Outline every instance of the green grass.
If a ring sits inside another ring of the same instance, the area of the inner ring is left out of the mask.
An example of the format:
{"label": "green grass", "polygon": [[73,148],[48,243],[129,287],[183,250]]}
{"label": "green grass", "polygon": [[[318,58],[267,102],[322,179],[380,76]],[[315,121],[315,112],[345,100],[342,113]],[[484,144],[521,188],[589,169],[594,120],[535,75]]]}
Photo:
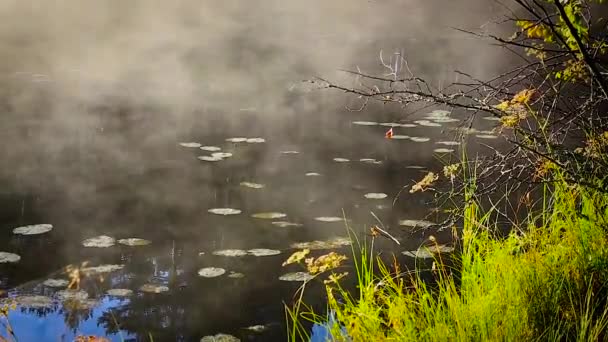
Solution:
{"label": "green grass", "polygon": [[464,223],[456,242],[459,248],[451,263],[446,262],[446,255],[437,255],[432,282],[424,282],[419,272],[405,273],[394,270],[398,265],[388,266],[375,256],[372,242],[357,242],[353,251],[358,288],[350,293],[338,283],[326,284],[327,312],[335,313],[335,320],[316,314],[299,299],[293,307],[287,309],[291,341],[301,341],[309,338],[302,322],[309,321],[329,325],[334,341],[428,341],[441,340],[454,341],[539,340],[594,341],[607,339],[608,309],[607,305],[608,293],[608,197],[604,194],[559,182],[546,187],[543,207],[505,237],[497,237],[495,224],[491,221],[491,211],[483,213],[471,193],[465,194]]}

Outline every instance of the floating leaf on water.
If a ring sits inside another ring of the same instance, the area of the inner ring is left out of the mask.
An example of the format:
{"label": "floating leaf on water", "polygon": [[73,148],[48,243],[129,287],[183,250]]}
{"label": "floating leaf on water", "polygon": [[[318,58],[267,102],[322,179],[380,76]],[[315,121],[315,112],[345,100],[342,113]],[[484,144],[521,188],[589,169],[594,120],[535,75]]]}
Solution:
{"label": "floating leaf on water", "polygon": [[281,154],[298,154],[301,152],[293,150],[288,150],[286,151],[281,151]]}
{"label": "floating leaf on water", "polygon": [[248,255],[247,251],[238,249],[225,249],[223,250],[219,250],[212,252],[212,254],[217,256],[236,257],[240,257]]}
{"label": "floating leaf on water", "polygon": [[151,244],[151,241],[145,239],[137,238],[129,238],[125,239],[119,239],[117,242],[120,244],[128,246],[145,246]]}
{"label": "floating leaf on water", "polygon": [[421,126],[434,127],[440,127],[441,125],[441,124],[434,122],[433,122],[426,120],[416,120],[418,121],[414,121]]}
{"label": "floating leaf on water", "polygon": [[368,126],[374,126],[379,124],[377,122],[365,121],[354,121],[351,123],[355,125]]}
{"label": "floating leaf on water", "polygon": [[306,176],[321,176],[321,174],[316,172],[309,172],[304,175]]}
{"label": "floating leaf on water", "polygon": [[457,146],[461,144],[460,142],[454,141],[437,141],[436,144],[448,146]]}
{"label": "floating leaf on water", "polygon": [[390,127],[402,127],[402,124],[398,123],[386,122],[387,123],[382,123],[378,124],[381,126]]}
{"label": "floating leaf on water", "polygon": [[198,273],[199,276],[207,278],[211,278],[218,277],[226,273],[226,270],[222,268],[212,267],[207,267],[199,270]]}
{"label": "floating leaf on water", "polygon": [[114,238],[104,235],[100,235],[102,236],[93,237],[93,238],[86,239],[82,242],[82,246],[87,247],[106,248],[114,246],[115,242],[116,242]]}
{"label": "floating leaf on water", "polygon": [[364,195],[365,198],[370,199],[383,199],[387,197],[388,197],[388,195],[384,193],[368,193]]}
{"label": "floating leaf on water", "polygon": [[336,222],[343,221],[343,218],[341,217],[316,217],[315,220],[323,222]]}
{"label": "floating leaf on water", "polygon": [[212,157],[217,158],[225,159],[233,156],[233,154],[228,152],[215,152],[211,154]]}
{"label": "floating leaf on water", "polygon": [[406,135],[402,135],[396,134],[391,137],[392,140],[405,140],[410,139],[410,136]]}
{"label": "floating leaf on water", "polygon": [[413,165],[409,166],[406,166],[407,169],[426,169],[426,167],[417,165]]}
{"label": "floating leaf on water", "polygon": [[418,126],[416,124],[406,123],[404,124],[400,124],[400,127],[407,128],[413,128]]}
{"label": "floating leaf on water", "polygon": [[333,158],[333,161],[341,163],[350,162],[350,160],[346,158],[336,157],[338,158]]}
{"label": "floating leaf on water", "polygon": [[375,159],[369,158],[363,158],[358,160],[361,161],[359,162],[374,164],[381,164],[382,162]]}
{"label": "floating leaf on water", "polygon": [[416,220],[407,219],[403,220],[399,220],[399,225],[402,226],[407,226],[417,228],[427,228],[434,225],[434,223],[428,221],[422,220]]}
{"label": "floating leaf on water", "polygon": [[451,112],[446,110],[434,110],[428,114],[427,115],[428,118],[441,118],[449,116]]}
{"label": "floating leaf on water", "polygon": [[132,295],[133,293],[133,291],[129,289],[110,289],[106,292],[108,296],[123,297],[127,297]]}
{"label": "floating leaf on water", "polygon": [[447,117],[443,118],[435,118],[431,120],[437,123],[445,123],[458,122],[461,120],[454,118],[450,118]]}
{"label": "floating leaf on water", "polygon": [[208,156],[200,156],[196,158],[202,161],[213,162],[221,161],[224,159],[220,157]]}
{"label": "floating leaf on water", "polygon": [[264,143],[265,141],[265,139],[263,138],[249,138],[245,141],[248,143]]}
{"label": "floating leaf on water", "polygon": [[415,142],[427,142],[431,139],[427,137],[411,137],[410,139]]}
{"label": "floating leaf on water", "polygon": [[230,215],[236,215],[241,213],[241,210],[237,209],[229,208],[212,208],[214,209],[209,209],[208,212],[213,214],[220,215],[225,215],[223,216]]}
{"label": "floating leaf on water", "polygon": [[121,270],[125,267],[125,265],[117,264],[106,264],[102,265],[82,268],[81,271],[82,272],[88,275],[93,275],[113,272]]}
{"label": "floating leaf on water", "polygon": [[14,234],[27,235],[34,235],[46,233],[52,230],[53,226],[50,224],[37,224],[35,225],[29,225],[15,228],[13,231]]}
{"label": "floating leaf on water", "polygon": [[82,301],[87,300],[89,296],[87,292],[82,290],[62,290],[55,293],[55,294],[59,300],[64,301],[71,300]]}
{"label": "floating leaf on water", "polygon": [[451,153],[455,151],[453,149],[443,148],[436,148],[438,149],[434,149],[434,152],[439,153]]}
{"label": "floating leaf on water", "polygon": [[479,134],[475,136],[480,139],[495,139],[499,137],[495,135],[483,134]]}
{"label": "floating leaf on water", "polygon": [[247,138],[241,137],[232,137],[234,138],[230,138],[226,139],[227,142],[231,142],[236,143],[246,142],[247,140]]}
{"label": "floating leaf on water", "polygon": [[256,333],[260,333],[265,331],[269,328],[267,326],[263,325],[253,325],[243,329],[248,330]]}
{"label": "floating leaf on water", "polygon": [[274,221],[270,224],[272,224],[281,228],[294,227],[301,227],[302,225],[302,224],[285,221]]}
{"label": "floating leaf on water", "polygon": [[267,249],[262,248],[259,248],[255,249],[251,249],[246,252],[249,254],[257,257],[268,256],[272,256],[281,254],[281,251],[277,250]]}
{"label": "floating leaf on water", "polygon": [[190,148],[200,148],[202,145],[200,143],[194,142],[183,142],[178,144],[181,145],[179,146]]}
{"label": "floating leaf on water", "polygon": [[336,237],[324,241],[318,240],[307,242],[299,242],[291,244],[290,247],[296,249],[308,249],[312,250],[325,249],[332,249],[350,245],[352,241],[348,238],[344,237]]}
{"label": "floating leaf on water", "polygon": [[501,119],[500,117],[490,116],[486,116],[481,118],[484,120],[491,121],[500,121]]}
{"label": "floating leaf on water", "polygon": [[36,295],[29,296],[25,295],[23,296],[19,296],[9,299],[20,307],[37,309],[44,308],[49,308],[53,306],[54,302],[52,298],[46,296]]}
{"label": "floating leaf on water", "polygon": [[260,213],[256,213],[251,215],[253,218],[264,219],[276,219],[283,218],[287,216],[287,214],[276,212],[264,212]]}
{"label": "floating leaf on water", "polygon": [[220,334],[222,333],[211,336],[206,336],[202,338],[201,338],[200,342],[240,342],[241,340],[231,335],[225,334]]}
{"label": "floating leaf on water", "polygon": [[18,262],[21,258],[19,255],[12,253],[4,252],[0,251],[0,263],[14,263]]}
{"label": "floating leaf on water", "polygon": [[227,277],[237,279],[244,278],[245,276],[245,274],[238,272],[233,272],[231,271],[228,275]]}
{"label": "floating leaf on water", "polygon": [[139,289],[140,291],[148,293],[154,293],[158,294],[159,293],[168,292],[170,288],[164,285],[162,285],[149,283],[142,285]]}
{"label": "floating leaf on water", "polygon": [[221,151],[221,148],[216,146],[201,146],[200,149],[206,151],[210,152],[214,152]]}
{"label": "floating leaf on water", "polygon": [[279,276],[279,280],[283,281],[298,282],[305,282],[313,279],[315,277],[314,276],[306,272],[292,272]]}
{"label": "floating leaf on water", "polygon": [[454,247],[443,245],[432,245],[434,246],[422,247],[417,250],[413,251],[405,251],[401,253],[405,255],[416,258],[432,258],[435,254],[442,253],[450,253],[454,251]]}
{"label": "floating leaf on water", "polygon": [[265,185],[257,183],[249,182],[241,182],[240,185],[241,186],[254,189],[261,189],[265,187]]}
{"label": "floating leaf on water", "polygon": [[41,283],[45,286],[55,288],[60,288],[67,287],[69,283],[69,281],[64,279],[48,279]]}

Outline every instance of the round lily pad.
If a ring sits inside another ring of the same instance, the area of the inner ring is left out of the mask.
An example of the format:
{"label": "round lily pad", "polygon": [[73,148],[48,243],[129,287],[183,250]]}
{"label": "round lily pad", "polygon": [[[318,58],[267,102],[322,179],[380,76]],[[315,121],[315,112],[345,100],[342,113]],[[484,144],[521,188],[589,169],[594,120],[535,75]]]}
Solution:
{"label": "round lily pad", "polygon": [[35,295],[29,296],[25,295],[23,296],[18,296],[12,299],[18,306],[26,308],[40,309],[41,308],[51,308],[54,303],[53,299],[47,296]]}
{"label": "round lily pad", "polygon": [[315,220],[323,222],[336,222],[343,221],[343,218],[341,217],[333,217],[327,216],[329,217],[316,217]]}
{"label": "round lily pad", "polygon": [[438,122],[433,122],[426,120],[417,120],[419,121],[414,121],[421,126],[432,127],[441,127],[441,124],[437,123]]}
{"label": "round lily pad", "polygon": [[260,333],[265,331],[269,328],[267,326],[263,325],[253,325],[251,326],[245,328],[245,329],[256,333]]}
{"label": "round lily pad", "polygon": [[89,296],[87,292],[82,290],[63,290],[55,293],[58,299],[62,301],[71,300],[83,301],[87,299],[88,299]]}
{"label": "round lily pad", "polygon": [[281,151],[281,154],[298,154],[301,152],[293,150],[288,150],[286,151]]}
{"label": "round lily pad", "polygon": [[405,251],[401,253],[405,255],[414,258],[434,258],[435,254],[442,253],[450,253],[454,251],[454,247],[443,245],[437,245],[439,246],[432,245],[434,246],[422,247],[417,250],[413,251]]}
{"label": "round lily pad", "polygon": [[209,209],[208,212],[213,214],[220,215],[225,215],[223,216],[230,215],[236,215],[241,213],[241,210],[237,209],[229,208],[212,208],[214,209]]}
{"label": "round lily pad", "polygon": [[314,278],[315,277],[306,272],[292,272],[279,276],[279,280],[283,281],[298,282],[305,282],[310,280]]}
{"label": "round lily pad", "polygon": [[212,152],[216,152],[221,151],[221,148],[216,146],[201,146],[200,149],[205,151]]}
{"label": "round lily pad", "polygon": [[113,272],[121,270],[125,267],[125,265],[117,264],[104,264],[104,265],[85,267],[81,269],[82,272],[88,275],[93,275]]}
{"label": "round lily pad", "polygon": [[261,189],[265,187],[265,185],[257,183],[249,182],[241,182],[240,185],[241,186],[254,189]]}
{"label": "round lily pad", "polygon": [[416,124],[408,123],[403,123],[405,124],[400,124],[400,127],[407,128],[413,128],[418,126]]}
{"label": "round lily pad", "polygon": [[368,193],[364,195],[365,198],[370,199],[382,199],[387,198],[388,195],[384,193]]}
{"label": "round lily pad", "polygon": [[354,121],[351,123],[355,125],[366,126],[374,126],[379,124],[377,122],[365,121]]}
{"label": "round lily pad", "polygon": [[401,127],[401,124],[397,123],[388,122],[384,123],[382,123],[378,124],[381,126],[390,127]]}
{"label": "round lily pad", "polygon": [[22,258],[18,255],[13,253],[3,252],[0,251],[0,263],[15,263],[17,262]]}
{"label": "round lily pad", "polygon": [[391,139],[396,140],[405,140],[410,139],[410,136],[406,135],[402,135],[396,134],[392,136]]}
{"label": "round lily pad", "polygon": [[454,141],[437,141],[436,144],[448,146],[457,146],[461,144],[460,142]]}
{"label": "round lily pad", "polygon": [[200,342],[240,342],[241,340],[231,335],[225,334],[220,334],[222,333],[211,336],[205,336],[201,338]]}
{"label": "round lily pad", "polygon": [[251,249],[246,252],[249,254],[257,257],[268,256],[272,256],[281,254],[281,251],[277,250],[258,248],[256,249]]}
{"label": "round lily pad", "polygon": [[445,123],[458,122],[461,120],[454,118],[445,117],[441,118],[434,118],[431,120],[437,123]]}
{"label": "round lily pad", "polygon": [[224,159],[220,157],[210,156],[200,156],[196,158],[202,161],[213,162],[221,161]]}
{"label": "round lily pad", "polygon": [[427,228],[435,224],[433,223],[428,221],[422,220],[416,220],[406,219],[404,220],[399,220],[399,225],[404,226],[408,226],[416,228]]}
{"label": "round lily pad", "polygon": [[145,246],[151,244],[151,241],[145,239],[137,238],[129,238],[125,239],[119,239],[117,243],[128,246]]}
{"label": "round lily pad", "polygon": [[499,137],[495,135],[485,134],[479,134],[475,136],[480,139],[495,139]]}
{"label": "round lily pad", "polygon": [[241,137],[232,137],[234,138],[230,138],[226,139],[227,142],[231,142],[236,143],[246,142],[247,140],[247,138]]}
{"label": "round lily pad", "polygon": [[426,142],[430,141],[430,138],[426,137],[412,137],[409,139],[415,142]]}
{"label": "round lily pad", "polygon": [[247,251],[238,249],[225,249],[223,250],[219,250],[212,252],[212,254],[217,256],[236,257],[240,257],[248,255]]}
{"label": "round lily pad", "polygon": [[114,246],[115,242],[116,242],[114,238],[104,235],[103,235],[91,238],[82,241],[82,246],[86,247],[107,248],[113,246]]}
{"label": "round lily pad", "polygon": [[129,289],[110,289],[106,292],[109,296],[120,297],[127,297],[132,295],[133,293],[133,291]]}
{"label": "round lily pad", "polygon": [[159,293],[168,292],[170,288],[164,285],[162,285],[149,283],[142,285],[139,289],[140,291],[148,293],[154,293],[158,294]]}
{"label": "round lily pad", "polygon": [[304,175],[306,176],[321,176],[321,174],[316,172],[309,172]]}
{"label": "round lily pad", "polygon": [[445,148],[438,148],[433,150],[435,151],[433,152],[440,153],[451,153],[455,151],[453,149]]}
{"label": "round lily pad", "polygon": [[426,167],[417,165],[409,165],[411,166],[406,166],[407,169],[426,169]]}
{"label": "round lily pad", "polygon": [[217,158],[225,159],[233,156],[233,154],[228,152],[215,152],[211,154],[212,157]]}
{"label": "round lily pad", "polygon": [[500,121],[501,119],[500,117],[490,116],[486,116],[481,118],[484,120],[491,121]]}
{"label": "round lily pad", "polygon": [[15,228],[13,231],[14,234],[27,235],[34,235],[46,233],[52,230],[53,226],[50,224],[37,224],[35,225],[29,225]]}
{"label": "round lily pad", "polygon": [[340,163],[343,163],[350,162],[350,160],[346,158],[336,157],[337,158],[333,158],[333,161]]}
{"label": "round lily pad", "polygon": [[263,213],[258,213],[251,215],[253,218],[264,219],[276,219],[283,218],[287,216],[285,213],[273,212],[261,212]]}
{"label": "round lily pad", "polygon": [[245,274],[238,272],[231,272],[226,276],[230,278],[237,279],[244,278],[245,276]]}
{"label": "round lily pad", "polygon": [[43,282],[44,287],[45,286],[55,288],[60,288],[67,287],[69,283],[69,281],[64,279],[48,279]]}
{"label": "round lily pad", "polygon": [[265,141],[265,139],[263,138],[249,138],[245,141],[248,143],[264,143]]}
{"label": "round lily pad", "polygon": [[349,245],[352,243],[350,239],[346,237],[335,237],[324,241],[318,240],[306,242],[299,242],[291,244],[290,247],[296,249],[309,249],[313,250],[326,249],[333,249],[338,248]]}
{"label": "round lily pad", "polygon": [[301,227],[302,225],[302,224],[285,221],[274,221],[270,224],[272,224],[281,228],[294,227]]}
{"label": "round lily pad", "polygon": [[194,142],[183,142],[178,144],[181,145],[179,146],[190,148],[200,148],[202,145],[200,143]]}
{"label": "round lily pad", "polygon": [[372,158],[362,158],[358,160],[361,162],[371,164],[380,164],[383,162]]}
{"label": "round lily pad", "polygon": [[218,277],[226,273],[226,270],[222,268],[212,267],[207,267],[199,270],[198,273],[199,276],[207,278],[211,278]]}

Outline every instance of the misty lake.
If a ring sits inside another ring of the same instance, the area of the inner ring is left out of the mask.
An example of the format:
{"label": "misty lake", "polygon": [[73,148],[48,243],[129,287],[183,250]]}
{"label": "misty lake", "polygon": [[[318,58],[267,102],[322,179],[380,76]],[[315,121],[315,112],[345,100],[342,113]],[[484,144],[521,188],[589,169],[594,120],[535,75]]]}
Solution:
{"label": "misty lake", "polygon": [[[494,59],[486,52],[487,64],[470,55],[484,55],[477,42],[456,37],[453,27],[487,17],[488,6],[446,3],[439,12],[432,5],[400,1],[341,1],[273,2],[248,7],[242,2],[157,2],[135,1],[124,4],[50,2],[47,6],[8,1],[0,6],[6,16],[0,23],[0,161],[0,305],[17,304],[8,314],[18,341],[72,341],[79,335],[104,336],[113,341],[200,341],[202,337],[229,334],[243,341],[283,341],[286,335],[285,309],[307,275],[299,265],[281,265],[297,249],[310,246],[315,256],[335,250],[350,256],[347,227],[361,237],[368,236],[370,225],[382,224],[401,244],[378,237],[375,247],[387,255],[394,253],[407,268],[426,261],[416,257],[418,247],[431,232],[440,241],[449,240],[450,230],[436,232],[432,226],[444,219],[428,193],[409,194],[410,187],[430,171],[439,172],[444,165],[456,161],[463,142],[472,154],[500,141],[491,130],[497,122],[478,118],[471,124],[463,113],[435,107],[407,109],[374,102],[357,111],[365,101],[300,82],[318,75],[350,84],[358,81],[337,70],[361,68],[371,73],[386,73],[377,55],[383,49],[387,60],[396,51],[407,56],[410,68],[440,84],[457,65],[478,75],[494,71]],[[325,301],[322,283],[313,280],[307,288],[305,301],[323,310]],[[457,127],[468,127],[464,142],[457,137]],[[392,128],[392,140],[384,136]]]}

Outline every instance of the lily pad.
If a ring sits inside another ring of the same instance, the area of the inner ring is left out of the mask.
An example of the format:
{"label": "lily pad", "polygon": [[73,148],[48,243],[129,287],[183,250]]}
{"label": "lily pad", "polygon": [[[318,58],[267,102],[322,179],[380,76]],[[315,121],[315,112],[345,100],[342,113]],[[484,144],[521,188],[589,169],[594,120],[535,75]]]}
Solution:
{"label": "lily pad", "polygon": [[288,150],[286,151],[281,151],[281,154],[298,154],[301,152],[293,150]]}
{"label": "lily pad", "polygon": [[417,228],[426,228],[430,227],[434,225],[434,223],[428,221],[422,220],[416,220],[406,219],[404,220],[399,220],[399,225],[402,226],[407,226]]}
{"label": "lily pad", "polygon": [[209,209],[208,212],[213,214],[220,215],[225,215],[223,216],[230,215],[237,215],[241,213],[241,210],[237,209],[229,208],[212,208],[214,209]]}
{"label": "lily pad", "polygon": [[306,242],[299,242],[291,244],[290,247],[296,249],[309,249],[313,250],[326,249],[333,249],[338,248],[349,245],[352,243],[350,239],[345,237],[335,237],[324,241],[318,240]]}
{"label": "lily pad", "polygon": [[355,125],[366,126],[375,126],[379,124],[377,122],[365,121],[354,121],[351,123]]}
{"label": "lily pad", "polygon": [[117,242],[120,244],[128,246],[145,246],[151,244],[151,241],[145,239],[137,238],[129,238],[125,239],[119,239]]}
{"label": "lily pad", "polygon": [[125,267],[125,265],[119,264],[105,264],[103,265],[87,267],[82,268],[81,271],[82,272],[88,275],[94,275],[113,272],[121,270]]}
{"label": "lily pad", "polygon": [[431,120],[437,123],[445,123],[458,122],[461,120],[454,118],[444,117],[446,118],[435,118]]}
{"label": "lily pad", "polygon": [[69,281],[64,279],[48,279],[41,283],[45,286],[55,288],[60,288],[67,287],[69,283]]}
{"label": "lily pad", "polygon": [[52,230],[53,226],[50,224],[37,224],[35,225],[29,225],[15,228],[13,231],[14,234],[27,235],[36,235],[46,233]]}
{"label": "lily pad", "polygon": [[133,291],[129,289],[110,289],[106,292],[109,296],[120,297],[127,297],[132,295],[133,293]]}
{"label": "lily pad", "polygon": [[245,276],[245,274],[238,272],[232,272],[232,271],[226,276],[230,278],[237,279],[244,278]]}
{"label": "lily pad", "polygon": [[302,225],[302,224],[285,221],[274,221],[270,224],[272,224],[281,228],[294,227],[301,227]]}
{"label": "lily pad", "polygon": [[220,334],[222,333],[211,336],[206,336],[202,338],[201,338],[200,342],[240,342],[241,340],[231,335],[225,334]]}
{"label": "lily pad", "polygon": [[148,293],[153,293],[157,294],[167,292],[169,291],[169,287],[162,285],[149,283],[142,285],[139,289],[140,291]]}
{"label": "lily pad", "polygon": [[370,199],[383,199],[388,197],[388,195],[384,193],[368,193],[364,195],[365,198]]}
{"label": "lily pad", "polygon": [[406,135],[402,135],[396,134],[392,136],[391,139],[396,140],[406,140],[410,139],[410,136]]}
{"label": "lily pad", "polygon": [[350,160],[346,158],[336,157],[337,158],[333,158],[333,161],[340,163],[343,163],[350,162]]}
{"label": "lily pad", "polygon": [[441,124],[434,122],[428,121],[430,120],[417,120],[419,121],[415,121],[418,125],[422,126],[431,127],[441,127]]}
{"label": "lily pad", "polygon": [[255,249],[251,249],[246,252],[249,254],[257,257],[268,256],[272,256],[281,254],[281,251],[277,250],[267,249],[262,248],[259,248]]}
{"label": "lily pad", "polygon": [[500,117],[490,116],[486,116],[481,118],[484,120],[491,121],[500,121],[501,119]]}
{"label": "lily pad", "polygon": [[341,217],[331,217],[327,216],[329,217],[316,217],[315,220],[323,222],[336,222],[343,221],[343,218]]}
{"label": "lily pad", "polygon": [[279,280],[283,281],[296,282],[304,282],[312,280],[314,276],[306,272],[292,272],[279,276]]}
{"label": "lily pad", "polygon": [[212,157],[217,158],[225,159],[233,156],[233,154],[228,152],[215,152],[211,154]]}
{"label": "lily pad", "polygon": [[426,167],[417,165],[409,165],[411,166],[406,166],[407,169],[417,169],[421,170],[422,169],[426,169]]}
{"label": "lily pad", "polygon": [[87,292],[82,290],[63,290],[55,293],[58,299],[62,301],[71,300],[83,301],[87,299],[88,299],[89,296]]}
{"label": "lily pad", "polygon": [[381,123],[379,124],[380,126],[391,127],[401,127],[401,124],[400,123],[386,122],[385,123]]}
{"label": "lily pad", "polygon": [[287,214],[276,212],[261,212],[263,213],[258,213],[251,215],[253,218],[264,219],[276,219],[283,218],[287,216]]}
{"label": "lily pad", "polygon": [[212,252],[212,254],[217,256],[236,257],[240,257],[245,256],[249,253],[247,251],[238,249],[225,249],[223,250],[219,250]]}
{"label": "lily pad", "polygon": [[13,253],[3,252],[0,251],[0,263],[15,263],[17,262],[22,258],[18,255]]}
{"label": "lily pad", "polygon": [[405,251],[401,253],[405,255],[416,258],[431,258],[435,256],[435,254],[444,253],[450,253],[454,251],[454,247],[443,245],[436,245],[438,246],[432,245],[434,246],[422,247],[417,250],[413,251]]}
{"label": "lily pad", "polygon": [[243,329],[248,330],[256,333],[260,333],[265,331],[269,328],[265,325],[253,325]]}
{"label": "lily pad", "polygon": [[430,138],[426,137],[411,137],[410,140],[412,140],[414,142],[426,142],[430,141]]}
{"label": "lily pad", "polygon": [[360,161],[360,162],[372,164],[382,164],[382,161],[379,161],[375,159],[371,158],[363,158],[358,160]]}
{"label": "lily pad", "polygon": [[115,245],[115,239],[109,236],[103,235],[91,238],[82,241],[82,245],[85,247],[106,248],[111,247]]}
{"label": "lily pad", "polygon": [[433,150],[435,151],[433,152],[438,153],[451,153],[455,151],[453,149],[445,148],[438,148]]}
{"label": "lily pad", "polygon": [[205,151],[212,152],[216,152],[221,151],[221,148],[216,146],[201,146],[200,149]]}
{"label": "lily pad", "polygon": [[226,270],[222,268],[212,267],[207,267],[199,270],[198,273],[199,276],[207,278],[211,278],[218,277],[226,273]]}
{"label": "lily pad", "polygon": [[321,176],[321,174],[316,172],[309,172],[304,175],[306,176]]}
{"label": "lily pad", "polygon": [[241,137],[232,137],[234,138],[229,138],[225,140],[228,142],[237,143],[246,142],[247,140],[247,138]]}
{"label": "lily pad", "polygon": [[208,156],[200,156],[196,158],[202,161],[213,162],[221,161],[224,159],[220,157]]}
{"label": "lily pad", "polygon": [[35,295],[30,296],[19,296],[12,299],[18,306],[26,308],[40,309],[41,308],[51,308],[54,303],[53,299],[47,296]]}
{"label": "lily pad", "polygon": [[179,146],[190,148],[200,148],[202,145],[200,143],[194,142],[183,142],[178,144],[181,145]]}
{"label": "lily pad", "polygon": [[265,185],[257,183],[249,182],[241,182],[240,185],[241,186],[254,189],[261,189],[265,187]]}
{"label": "lily pad", "polygon": [[436,144],[448,146],[458,146],[462,143],[455,141],[437,141]]}
{"label": "lily pad", "polygon": [[249,138],[245,141],[248,143],[264,143],[265,141],[265,139],[263,138]]}
{"label": "lily pad", "polygon": [[495,135],[485,134],[479,134],[475,136],[480,139],[495,139],[499,137]]}
{"label": "lily pad", "polygon": [[408,123],[403,123],[405,124],[400,124],[400,127],[407,128],[413,128],[418,126],[416,124]]}

